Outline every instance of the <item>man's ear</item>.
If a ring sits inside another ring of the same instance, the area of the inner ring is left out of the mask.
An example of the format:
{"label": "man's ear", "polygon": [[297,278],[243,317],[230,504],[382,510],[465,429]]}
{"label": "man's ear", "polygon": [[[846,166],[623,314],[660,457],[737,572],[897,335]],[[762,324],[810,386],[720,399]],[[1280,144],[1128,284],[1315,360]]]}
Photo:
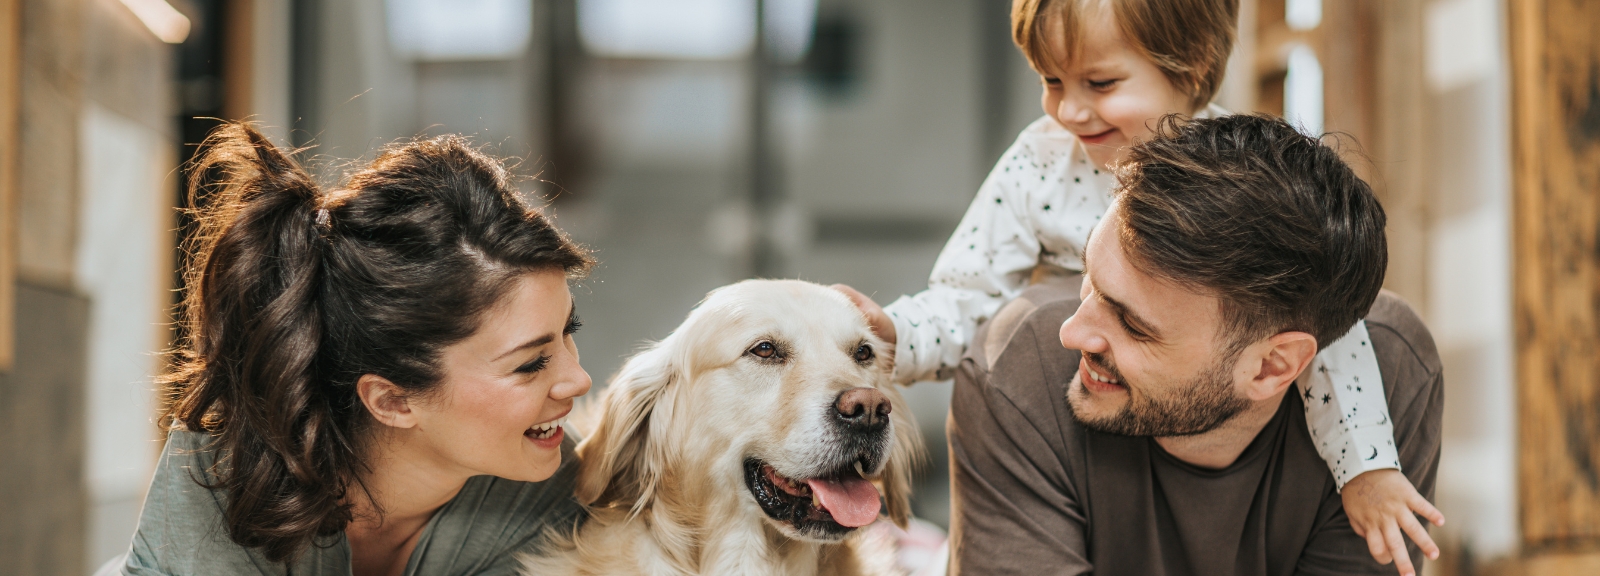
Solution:
{"label": "man's ear", "polygon": [[1315,337],[1305,332],[1291,331],[1277,334],[1246,350],[1246,358],[1254,358],[1255,362],[1247,362],[1247,366],[1255,370],[1244,390],[1246,397],[1254,401],[1268,400],[1291,385],[1309,365],[1317,353],[1317,343]]}
{"label": "man's ear", "polygon": [[385,425],[397,428],[413,428],[416,424],[416,418],[405,391],[397,385],[385,378],[374,374],[365,374],[358,379],[357,390],[361,401],[376,420]]}

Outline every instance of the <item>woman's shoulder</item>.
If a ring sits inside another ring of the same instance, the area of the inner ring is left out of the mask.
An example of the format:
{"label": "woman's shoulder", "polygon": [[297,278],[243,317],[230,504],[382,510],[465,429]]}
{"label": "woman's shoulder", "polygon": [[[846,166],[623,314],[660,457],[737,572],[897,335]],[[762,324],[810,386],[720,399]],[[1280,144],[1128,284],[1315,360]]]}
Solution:
{"label": "woman's shoulder", "polygon": [[[282,574],[288,569],[280,564],[267,563],[259,554],[232,541],[224,521],[225,494],[215,487],[216,477],[213,471],[219,456],[214,448],[214,437],[207,433],[174,429],[169,433],[148,491],[124,570],[133,574]],[[337,574],[342,548],[313,548],[296,562],[295,574]]]}

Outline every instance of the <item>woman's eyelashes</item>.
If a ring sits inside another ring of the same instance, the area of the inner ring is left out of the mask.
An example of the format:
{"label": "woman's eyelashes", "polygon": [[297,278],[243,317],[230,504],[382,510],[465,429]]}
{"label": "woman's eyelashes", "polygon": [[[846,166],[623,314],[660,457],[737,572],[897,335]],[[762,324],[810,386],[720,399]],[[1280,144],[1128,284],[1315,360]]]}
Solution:
{"label": "woman's eyelashes", "polygon": [[513,372],[524,374],[532,374],[543,370],[548,364],[550,360],[550,356],[546,354],[541,354],[540,356],[516,368]]}
{"label": "woman's eyelashes", "polygon": [[583,325],[581,320],[574,312],[570,317],[563,331],[563,335],[571,335],[578,331]]}

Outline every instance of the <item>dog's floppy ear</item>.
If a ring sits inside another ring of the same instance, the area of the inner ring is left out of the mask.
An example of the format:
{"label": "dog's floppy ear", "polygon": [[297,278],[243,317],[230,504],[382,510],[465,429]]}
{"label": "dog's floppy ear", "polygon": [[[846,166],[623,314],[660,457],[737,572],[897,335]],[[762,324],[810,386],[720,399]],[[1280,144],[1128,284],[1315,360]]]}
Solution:
{"label": "dog's floppy ear", "polygon": [[650,437],[650,420],[658,402],[676,373],[664,342],[630,358],[602,397],[597,429],[576,448],[580,462],[575,495],[580,502],[595,507],[622,505],[639,510],[652,494],[661,472],[661,447],[652,445]]}
{"label": "dog's floppy ear", "polygon": [[891,454],[881,474],[881,482],[888,516],[895,524],[903,529],[907,528],[911,513],[909,497],[914,470],[922,464],[926,455],[919,429],[896,385],[886,384],[882,389],[890,399],[894,407],[890,415],[895,437]]}

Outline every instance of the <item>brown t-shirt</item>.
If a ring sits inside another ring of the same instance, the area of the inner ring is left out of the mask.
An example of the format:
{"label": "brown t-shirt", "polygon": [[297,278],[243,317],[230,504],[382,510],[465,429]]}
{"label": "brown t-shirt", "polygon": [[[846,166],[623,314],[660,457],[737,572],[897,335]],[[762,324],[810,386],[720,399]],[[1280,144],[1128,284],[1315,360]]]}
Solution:
{"label": "brown t-shirt", "polygon": [[[1218,471],[1192,466],[1168,454],[1153,439],[1100,433],[1083,427],[1073,416],[1064,396],[1078,364],[1079,352],[1062,348],[1057,331],[1079,304],[1077,280],[1029,288],[977,332],[958,370],[948,425],[952,467],[951,574],[1010,574],[1189,575],[1394,574],[1393,566],[1378,565],[1348,522],[1333,478],[1309,439],[1301,397],[1292,388],[1276,414],[1234,464]],[[1365,319],[1383,378],[1404,473],[1425,497],[1432,497],[1439,454],[1443,391],[1439,358],[1428,330],[1407,304],[1384,292]],[[1420,571],[1423,555],[1411,544],[1410,555]]]}

